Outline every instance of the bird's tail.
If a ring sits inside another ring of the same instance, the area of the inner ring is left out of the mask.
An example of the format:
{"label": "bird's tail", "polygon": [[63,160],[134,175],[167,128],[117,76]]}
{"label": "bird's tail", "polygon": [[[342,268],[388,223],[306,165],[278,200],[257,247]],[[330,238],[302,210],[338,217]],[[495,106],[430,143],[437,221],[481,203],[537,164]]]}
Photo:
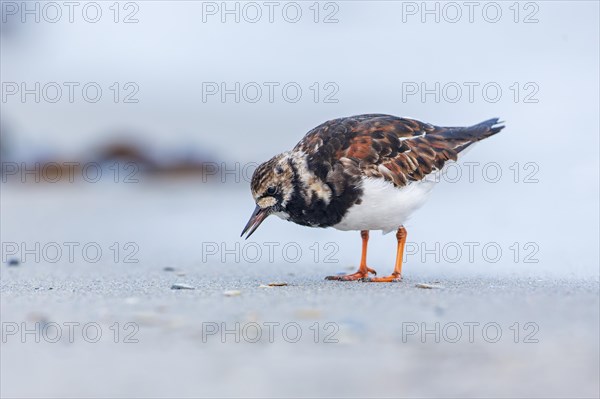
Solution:
{"label": "bird's tail", "polygon": [[500,122],[498,118],[493,118],[475,125],[467,127],[450,127],[441,134],[445,139],[454,141],[458,145],[453,149],[457,152],[460,152],[472,144],[487,138],[500,132],[505,126]]}

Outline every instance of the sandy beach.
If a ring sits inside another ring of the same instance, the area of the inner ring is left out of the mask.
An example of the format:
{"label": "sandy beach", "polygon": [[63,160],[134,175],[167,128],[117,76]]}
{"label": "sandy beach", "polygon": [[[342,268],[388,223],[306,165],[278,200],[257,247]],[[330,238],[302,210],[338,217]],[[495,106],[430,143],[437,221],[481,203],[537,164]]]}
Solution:
{"label": "sandy beach", "polygon": [[[356,265],[357,237],[329,230],[304,230],[278,220],[270,221],[249,247],[234,245],[245,208],[244,189],[220,189],[214,194],[178,186],[129,192],[125,188],[97,187],[64,196],[64,189],[18,187],[3,191],[2,206],[19,212],[7,213],[2,225],[3,242],[27,243],[30,253],[21,264],[1,266],[2,362],[2,397],[142,397],[318,397],[598,397],[599,315],[598,278],[593,276],[594,265],[569,268],[553,263],[540,251],[538,263],[513,263],[507,255],[494,264],[466,258],[454,263],[430,256],[423,263],[417,255],[407,261],[403,283],[393,284],[324,281],[324,275],[351,271]],[[391,267],[392,254],[379,249],[393,247],[393,237],[374,235],[370,264],[382,273]],[[212,201],[233,210],[222,226],[197,226],[183,221],[198,221],[209,216]],[[314,259],[313,242],[339,245],[339,252],[325,259],[325,253]],[[180,205],[177,217],[162,217],[151,211],[175,200]],[[137,253],[123,249],[117,258],[111,247],[116,241],[123,248],[127,235],[136,237]],[[73,241],[73,263],[65,250],[58,260],[50,244]],[[91,250],[86,259],[78,250],[92,241],[105,252],[97,262]],[[304,253],[299,259],[292,252],[284,256],[278,249],[292,242]],[[128,196],[130,200],[146,198],[144,207],[115,206]],[[274,241],[272,260],[265,250],[260,258],[250,251]],[[76,204],[86,204],[75,212],[80,218],[66,217]],[[94,239],[100,230],[112,234],[109,240]],[[228,243],[230,251],[223,261],[221,243]],[[45,205],[58,211],[41,216]],[[39,260],[35,260],[35,243],[40,241]],[[45,199],[31,194],[46,189]],[[145,227],[149,222],[161,227],[154,230]],[[109,215],[100,213],[101,208],[113,209]],[[285,229],[304,232],[291,236]],[[166,239],[177,232],[177,240]],[[491,213],[482,210],[483,220]]]}

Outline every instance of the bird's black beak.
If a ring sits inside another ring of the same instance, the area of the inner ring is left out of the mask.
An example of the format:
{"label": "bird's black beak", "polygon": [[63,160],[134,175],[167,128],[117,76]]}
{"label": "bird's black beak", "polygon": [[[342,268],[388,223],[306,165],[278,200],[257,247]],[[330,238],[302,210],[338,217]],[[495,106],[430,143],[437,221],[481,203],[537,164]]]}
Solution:
{"label": "bird's black beak", "polygon": [[248,233],[245,239],[248,239],[259,226],[266,218],[271,213],[266,209],[261,208],[257,205],[248,222],[242,231],[241,236],[243,236],[247,231]]}

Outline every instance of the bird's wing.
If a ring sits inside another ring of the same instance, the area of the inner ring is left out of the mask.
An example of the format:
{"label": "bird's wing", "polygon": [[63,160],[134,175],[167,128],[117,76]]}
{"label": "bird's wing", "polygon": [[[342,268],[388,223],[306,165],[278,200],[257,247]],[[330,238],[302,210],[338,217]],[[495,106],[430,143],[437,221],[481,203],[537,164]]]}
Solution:
{"label": "bird's wing", "polygon": [[400,187],[405,186],[411,182],[421,180],[430,173],[441,169],[448,160],[457,160],[457,154],[468,146],[501,130],[504,126],[497,126],[498,120],[492,119],[470,127],[462,128],[440,127],[410,119],[380,114],[368,114],[328,121],[310,131],[294,149],[307,154],[309,166],[324,182],[335,180],[336,169],[343,167],[345,171],[354,174],[359,173],[365,176],[383,178]]}

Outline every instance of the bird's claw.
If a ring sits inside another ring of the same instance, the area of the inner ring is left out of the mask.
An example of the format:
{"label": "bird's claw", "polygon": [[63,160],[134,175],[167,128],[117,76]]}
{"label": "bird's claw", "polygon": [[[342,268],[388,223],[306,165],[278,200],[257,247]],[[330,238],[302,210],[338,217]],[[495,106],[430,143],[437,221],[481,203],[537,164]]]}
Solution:
{"label": "bird's claw", "polygon": [[383,277],[365,277],[361,279],[360,280],[360,281],[365,282],[390,282],[397,283],[402,281],[402,277],[397,275],[389,275],[391,276]]}
{"label": "bird's claw", "polygon": [[377,273],[374,269],[368,268],[367,267],[367,272],[365,273],[361,271],[360,270],[352,274],[344,275],[329,276],[325,277],[325,280],[342,281],[361,281],[368,278],[369,273],[374,274],[372,275],[377,275]]}

